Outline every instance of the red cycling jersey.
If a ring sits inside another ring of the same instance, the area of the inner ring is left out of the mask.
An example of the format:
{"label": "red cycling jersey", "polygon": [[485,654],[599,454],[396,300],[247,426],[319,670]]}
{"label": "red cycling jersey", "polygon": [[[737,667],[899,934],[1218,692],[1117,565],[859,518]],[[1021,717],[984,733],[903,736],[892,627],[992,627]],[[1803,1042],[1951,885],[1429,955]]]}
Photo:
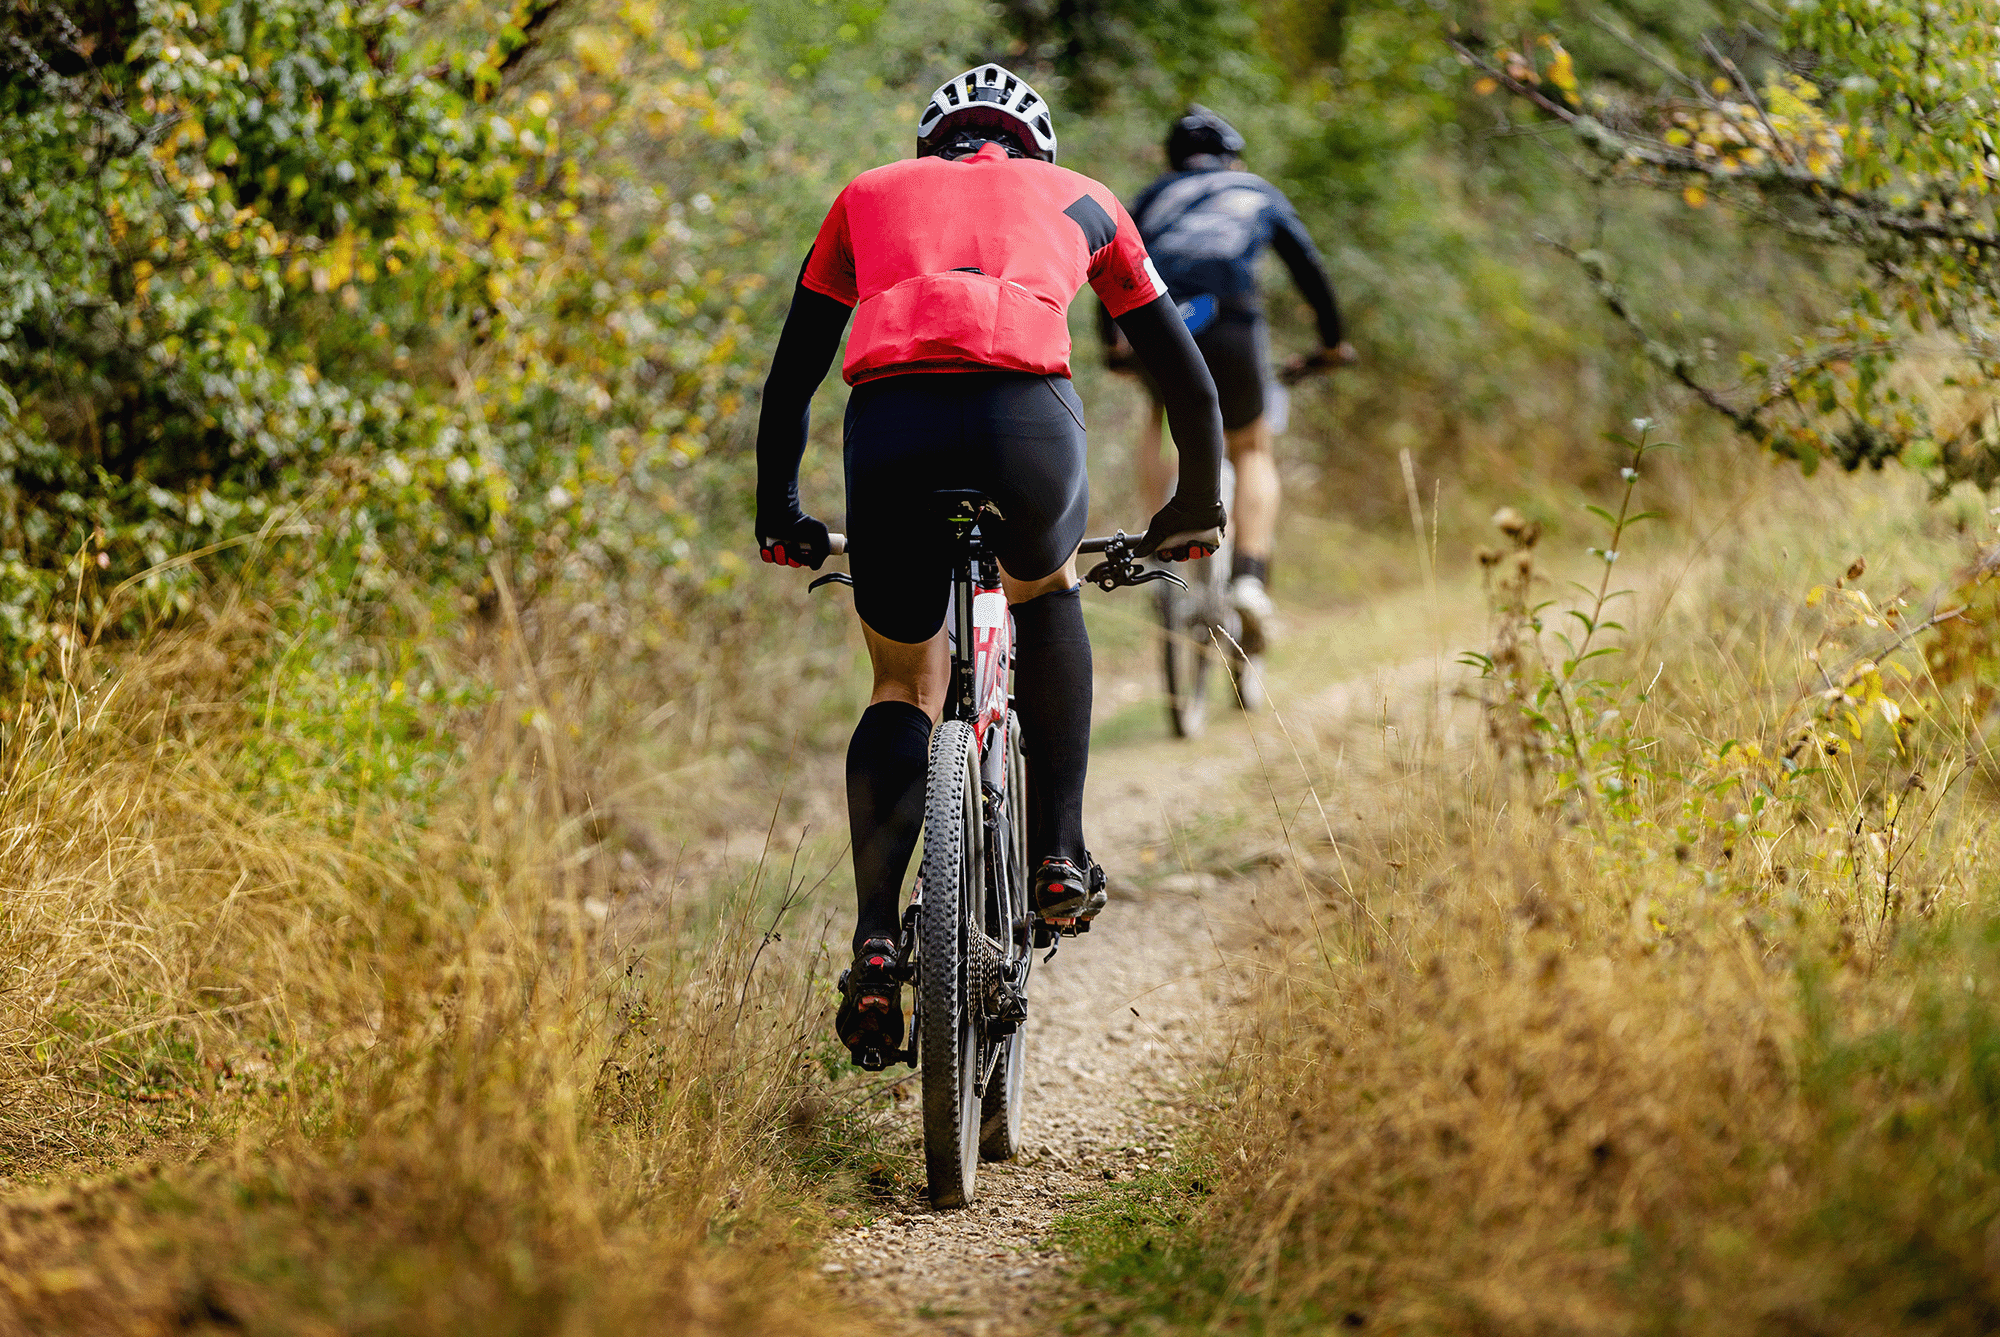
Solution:
{"label": "red cycling jersey", "polygon": [[861,174],[841,192],[820,229],[800,280],[808,288],[857,309],[842,372],[849,385],[911,370],[1002,369],[1069,376],[1068,304],[1087,280],[1115,318],[1165,295],[1165,289],[1124,206],[1110,190],[1086,176],[1039,160],[1010,158],[998,144],[991,144],[957,161],[938,156],[904,160]]}

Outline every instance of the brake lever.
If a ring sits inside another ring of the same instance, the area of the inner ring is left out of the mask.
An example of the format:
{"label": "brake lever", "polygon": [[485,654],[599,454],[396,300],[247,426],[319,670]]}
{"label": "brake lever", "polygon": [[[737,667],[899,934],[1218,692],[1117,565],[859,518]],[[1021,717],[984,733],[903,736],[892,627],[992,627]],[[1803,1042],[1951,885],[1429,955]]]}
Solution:
{"label": "brake lever", "polygon": [[831,584],[844,584],[853,588],[854,582],[851,576],[846,573],[834,572],[819,577],[810,582],[808,586],[808,592],[816,591],[822,587]]}
{"label": "brake lever", "polygon": [[1141,566],[1128,555],[1119,553],[1097,564],[1086,573],[1085,580],[1108,592],[1121,587],[1129,587],[1160,580],[1170,581],[1185,591],[1190,587],[1178,576],[1162,569],[1147,569]]}

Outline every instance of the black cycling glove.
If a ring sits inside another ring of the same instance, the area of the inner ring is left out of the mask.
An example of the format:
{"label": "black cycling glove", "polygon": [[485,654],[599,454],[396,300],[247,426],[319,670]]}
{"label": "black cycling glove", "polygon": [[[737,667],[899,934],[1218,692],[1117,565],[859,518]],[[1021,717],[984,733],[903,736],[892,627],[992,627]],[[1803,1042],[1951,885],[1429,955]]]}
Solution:
{"label": "black cycling glove", "polygon": [[1209,556],[1219,549],[1226,517],[1220,501],[1190,504],[1177,493],[1153,518],[1139,546],[1141,555],[1156,555],[1166,560],[1177,561]]}
{"label": "black cycling glove", "polygon": [[767,522],[766,516],[760,515],[755,526],[762,558],[765,562],[779,565],[819,569],[832,551],[828,526],[809,515],[798,514],[775,522]]}

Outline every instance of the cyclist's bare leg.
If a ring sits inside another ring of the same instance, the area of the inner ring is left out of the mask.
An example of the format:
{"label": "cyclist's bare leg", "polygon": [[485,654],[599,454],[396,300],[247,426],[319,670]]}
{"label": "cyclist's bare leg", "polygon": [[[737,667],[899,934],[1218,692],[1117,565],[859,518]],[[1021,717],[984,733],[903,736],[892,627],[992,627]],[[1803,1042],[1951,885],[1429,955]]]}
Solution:
{"label": "cyclist's bare leg", "polygon": [[1055,591],[1076,588],[1080,583],[1076,553],[1072,553],[1065,563],[1056,571],[1038,580],[1019,580],[1002,568],[1001,573],[1003,587],[1010,605],[1017,605]]}
{"label": "cyclist's bare leg", "polygon": [[935,723],[940,716],[949,685],[948,630],[942,627],[928,642],[913,644],[893,641],[862,624],[872,666],[874,683],[869,705],[890,701],[905,702],[923,711]]}
{"label": "cyclist's bare leg", "polygon": [[1239,699],[1247,709],[1260,709],[1262,697],[1260,660],[1275,629],[1276,613],[1266,588],[1275,536],[1280,486],[1268,421],[1262,416],[1250,423],[1224,433],[1235,472],[1235,496],[1230,518],[1235,532],[1231,598],[1241,621],[1240,644],[1250,660],[1247,677],[1239,678]]}
{"label": "cyclist's bare leg", "polygon": [[1140,428],[1136,451],[1136,475],[1142,506],[1148,514],[1164,506],[1171,496],[1177,473],[1175,464],[1165,456],[1162,428],[1163,406],[1148,394],[1141,408]]}
{"label": "cyclist's bare leg", "polygon": [[1274,544],[1280,494],[1280,483],[1267,419],[1260,417],[1247,425],[1224,433],[1235,474],[1235,496],[1229,519],[1237,554],[1268,563]]}

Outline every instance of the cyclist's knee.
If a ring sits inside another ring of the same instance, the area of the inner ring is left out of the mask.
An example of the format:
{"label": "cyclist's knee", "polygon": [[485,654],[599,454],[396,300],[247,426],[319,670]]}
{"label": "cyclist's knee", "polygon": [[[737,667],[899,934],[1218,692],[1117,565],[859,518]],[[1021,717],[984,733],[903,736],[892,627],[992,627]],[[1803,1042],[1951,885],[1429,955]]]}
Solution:
{"label": "cyclist's knee", "polygon": [[949,663],[946,631],[942,628],[927,642],[912,644],[890,640],[863,624],[873,669],[874,684],[869,704],[891,701],[905,702],[925,712],[934,722],[940,717],[949,683]]}
{"label": "cyclist's knee", "polygon": [[1072,553],[1062,566],[1047,576],[1034,580],[1018,579],[1002,569],[1003,586],[1010,605],[1020,604],[1046,594],[1075,587],[1079,582],[1076,553]]}
{"label": "cyclist's knee", "polygon": [[1272,441],[1266,418],[1260,417],[1241,427],[1227,430],[1224,435],[1231,461],[1240,460],[1243,456],[1271,451]]}

